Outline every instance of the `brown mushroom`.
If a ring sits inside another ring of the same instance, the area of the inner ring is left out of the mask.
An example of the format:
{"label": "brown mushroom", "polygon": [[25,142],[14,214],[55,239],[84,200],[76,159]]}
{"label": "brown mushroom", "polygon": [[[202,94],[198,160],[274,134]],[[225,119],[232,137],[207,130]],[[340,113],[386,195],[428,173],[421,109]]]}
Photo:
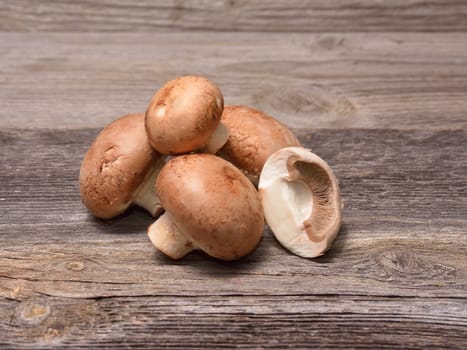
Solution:
{"label": "brown mushroom", "polygon": [[265,213],[266,221],[277,239],[283,246],[295,254],[307,258],[312,258],[323,254],[328,250],[339,231],[341,224],[341,200],[338,182],[332,170],[326,162],[318,156],[307,149],[299,147],[288,147],[278,151],[268,158],[261,173],[259,184],[259,191]]}
{"label": "brown mushroom", "polygon": [[249,179],[257,186],[260,173],[264,164],[269,156],[278,150],[284,147],[295,146],[300,146],[300,142],[287,126],[270,116],[258,110],[249,107],[241,106],[225,106],[222,117],[222,121],[228,130],[230,135],[228,141],[219,152],[219,156],[223,157],[231,162],[246,174]]}
{"label": "brown mushroom", "polygon": [[176,154],[187,153],[203,149],[211,153],[217,152],[227,141],[228,133],[225,127],[220,122],[224,104],[223,95],[217,86],[206,78],[198,76],[184,76],[168,82],[154,95],[146,112],[146,129],[150,143],[155,149],[164,154]]}
{"label": "brown mushroom", "polygon": [[180,259],[194,249],[200,249],[209,255],[226,261],[238,259],[250,253],[260,241],[264,225],[263,209],[257,191],[248,179],[236,168],[230,163],[220,158],[210,154],[190,154],[173,158],[162,168],[156,183],[157,193],[165,210],[164,214],[149,227],[148,232],[149,238],[156,247],[165,254],[174,259]]}
{"label": "brown mushroom", "polygon": [[79,176],[80,192],[83,203],[95,216],[105,219],[112,218],[122,213],[133,203],[143,207],[154,216],[158,215],[162,210],[154,189],[154,184],[158,173],[164,162],[164,157],[152,148],[148,141],[144,125],[144,114],[128,114],[111,123],[100,132],[88,150],[82,162]]}

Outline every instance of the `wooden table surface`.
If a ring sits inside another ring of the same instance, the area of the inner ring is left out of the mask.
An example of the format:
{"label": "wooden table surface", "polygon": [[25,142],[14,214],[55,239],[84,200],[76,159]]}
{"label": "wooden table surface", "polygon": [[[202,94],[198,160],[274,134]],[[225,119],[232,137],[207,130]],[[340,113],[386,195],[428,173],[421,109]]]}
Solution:
{"label": "wooden table surface", "polygon": [[[237,1],[172,1],[163,6],[125,0],[111,2],[0,1],[0,348],[132,348],[148,346],[163,348],[403,348],[408,349],[467,348],[467,3],[463,1]],[[146,229],[153,219],[137,207],[119,218],[105,222],[93,218],[81,204],[77,180],[81,159],[98,131],[113,119],[129,112],[144,111],[154,91],[167,80],[185,74],[201,74],[215,81],[223,91],[226,104],[243,104],[262,109],[289,125],[305,145],[329,162],[340,181],[344,202],[343,227],[330,252],[314,260],[298,258],[281,247],[266,227],[261,244],[249,257],[235,263],[224,263],[197,252],[175,262],[156,251],[147,238]]]}

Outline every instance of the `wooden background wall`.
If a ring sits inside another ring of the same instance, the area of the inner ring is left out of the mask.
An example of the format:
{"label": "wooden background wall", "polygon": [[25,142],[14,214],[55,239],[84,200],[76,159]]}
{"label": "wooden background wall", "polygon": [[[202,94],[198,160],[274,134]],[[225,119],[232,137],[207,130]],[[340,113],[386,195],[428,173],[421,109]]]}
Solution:
{"label": "wooden background wall", "polygon": [[467,3],[462,0],[396,0],[386,1],[364,0],[253,0],[180,0],[158,1],[107,0],[95,1],[80,0],[74,1],[46,0],[0,0],[0,31],[50,31],[57,32],[76,31],[95,32],[104,31],[108,32],[123,31],[138,32],[184,30],[270,32],[351,32],[399,31],[448,32],[463,31],[467,30]]}

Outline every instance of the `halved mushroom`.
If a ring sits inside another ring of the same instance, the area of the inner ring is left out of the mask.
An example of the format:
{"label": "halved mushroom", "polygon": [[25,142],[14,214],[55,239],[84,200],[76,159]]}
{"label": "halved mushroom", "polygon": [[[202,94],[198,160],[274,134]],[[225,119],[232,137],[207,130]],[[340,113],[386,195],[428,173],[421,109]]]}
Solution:
{"label": "halved mushroom", "polygon": [[79,178],[81,198],[86,207],[96,216],[103,219],[110,219],[122,213],[133,203],[145,208],[153,216],[159,215],[162,209],[154,189],[155,180],[164,162],[164,157],[152,148],[148,141],[144,125],[144,114],[128,114],[111,123],[100,132],[88,150],[81,164]]}
{"label": "halved mushroom", "polygon": [[145,124],[150,143],[155,149],[164,154],[181,154],[203,149],[210,153],[215,153],[224,145],[228,138],[228,131],[220,122],[224,104],[223,95],[217,86],[206,78],[198,76],[184,76],[168,82],[154,95],[146,112],[146,119]]}
{"label": "halved mushroom", "polygon": [[320,256],[328,250],[339,231],[341,224],[341,201],[338,181],[329,165],[321,158],[307,149],[300,147],[288,147],[280,150],[269,157],[265,164],[260,177],[259,186],[259,191],[265,213],[266,221],[277,239],[283,246],[295,254],[303,257],[310,258]]}
{"label": "halved mushroom", "polygon": [[191,154],[172,158],[162,169],[156,183],[157,193],[165,210],[164,214],[149,227],[148,234],[151,241],[160,251],[174,259],[179,259],[195,249],[200,249],[209,255],[226,261],[238,259],[250,253],[260,241],[264,225],[264,217],[261,202],[257,191],[248,179],[236,168],[230,163],[218,157],[208,154]]}
{"label": "halved mushroom", "polygon": [[258,179],[264,164],[270,155],[282,148],[292,146],[300,146],[300,143],[293,133],[287,126],[270,116],[258,110],[249,107],[241,106],[225,106],[222,117],[222,121],[229,131],[230,135],[228,141],[219,152],[219,156],[223,157],[231,162],[246,174],[249,179],[256,185],[258,184]]}

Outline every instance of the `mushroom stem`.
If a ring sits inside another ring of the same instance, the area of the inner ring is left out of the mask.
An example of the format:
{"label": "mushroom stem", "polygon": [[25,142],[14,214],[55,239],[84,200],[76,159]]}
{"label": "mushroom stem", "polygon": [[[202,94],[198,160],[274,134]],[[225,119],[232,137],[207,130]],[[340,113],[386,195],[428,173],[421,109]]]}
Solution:
{"label": "mushroom stem", "polygon": [[142,184],[136,193],[135,197],[133,202],[137,205],[144,208],[154,217],[156,217],[162,213],[163,209],[160,203],[160,201],[156,193],[155,184],[160,171],[164,164],[164,157],[163,157],[156,161],[153,167],[149,172]]}
{"label": "mushroom stem", "polygon": [[168,213],[166,212],[157,219],[148,229],[148,236],[155,247],[166,255],[174,259],[180,259],[190,252],[195,249],[192,242],[179,230],[173,222]]}
{"label": "mushroom stem", "polygon": [[214,154],[218,151],[224,146],[227,141],[229,137],[229,132],[227,128],[221,123],[219,123],[210,138],[207,145],[204,148],[205,151],[209,153]]}
{"label": "mushroom stem", "polygon": [[[313,196],[307,185],[300,181],[289,181],[282,179],[276,179],[269,182],[267,191],[261,191],[265,205],[268,211],[268,215],[271,225],[276,228],[280,232],[293,232],[289,227],[300,227],[311,215],[313,208]],[[278,205],[278,203],[284,203],[284,195],[288,205],[285,210],[283,205]],[[298,232],[297,236],[293,238],[287,237],[292,241],[298,237]]]}

